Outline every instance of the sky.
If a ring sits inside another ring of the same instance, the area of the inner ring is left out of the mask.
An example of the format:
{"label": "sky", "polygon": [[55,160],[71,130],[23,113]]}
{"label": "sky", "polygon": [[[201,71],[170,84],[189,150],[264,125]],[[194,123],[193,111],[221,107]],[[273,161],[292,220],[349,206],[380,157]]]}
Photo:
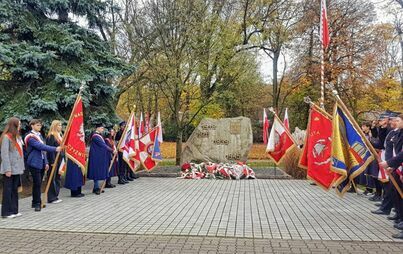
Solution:
{"label": "sky", "polygon": [[[268,57],[265,53],[261,52],[258,56],[258,59],[260,63],[260,72],[264,82],[271,82],[272,76],[272,61],[269,56]],[[382,23],[391,22],[392,20],[392,16],[386,12],[385,7],[387,4],[391,2],[391,0],[370,0],[375,6],[375,7],[377,14],[377,22]],[[282,71],[284,67],[284,62],[282,57],[279,63],[279,76],[283,75],[282,74]],[[286,56],[287,61],[289,61],[290,56]]]}

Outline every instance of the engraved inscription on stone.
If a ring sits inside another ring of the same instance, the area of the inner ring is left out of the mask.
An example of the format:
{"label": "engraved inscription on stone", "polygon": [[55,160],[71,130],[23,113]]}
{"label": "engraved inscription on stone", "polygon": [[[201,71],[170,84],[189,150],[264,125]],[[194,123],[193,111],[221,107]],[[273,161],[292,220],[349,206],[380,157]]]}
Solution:
{"label": "engraved inscription on stone", "polygon": [[209,136],[209,132],[202,131],[198,131],[200,132],[197,132],[197,137],[200,138],[208,138]]}
{"label": "engraved inscription on stone", "polygon": [[230,133],[236,135],[240,134],[241,130],[241,123],[239,122],[231,122],[230,125]]}
{"label": "engraved inscription on stone", "polygon": [[200,127],[204,130],[215,130],[217,126],[212,124],[205,124]]}
{"label": "engraved inscription on stone", "polygon": [[229,141],[228,140],[224,140],[216,139],[218,140],[214,140],[213,143],[216,145],[228,145],[229,143]]}
{"label": "engraved inscription on stone", "polygon": [[239,154],[229,154],[225,156],[227,160],[232,161],[236,160],[240,160],[241,158],[241,154],[237,153]]}
{"label": "engraved inscription on stone", "polygon": [[207,118],[203,119],[189,138],[184,146],[182,156],[182,163],[187,162],[204,162],[208,161],[215,162],[221,162],[246,161],[253,141],[251,122],[249,118],[241,117],[235,118],[211,119]]}

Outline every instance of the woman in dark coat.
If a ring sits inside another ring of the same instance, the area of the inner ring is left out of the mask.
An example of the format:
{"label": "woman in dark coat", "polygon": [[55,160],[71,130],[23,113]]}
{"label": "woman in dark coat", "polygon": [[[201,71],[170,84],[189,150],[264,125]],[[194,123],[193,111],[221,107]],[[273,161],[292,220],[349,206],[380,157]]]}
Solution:
{"label": "woman in dark coat", "polygon": [[[61,186],[61,176],[59,170],[61,163],[63,159],[64,155],[62,154],[59,158],[53,178],[51,182],[47,196],[48,200],[46,201],[49,203],[54,203],[52,204],[60,203],[62,200],[58,198]],[[53,120],[46,139],[46,145],[57,147],[61,145],[62,141],[62,123],[58,120]],[[50,166],[50,169],[54,166],[55,161],[57,153],[55,152],[48,152],[47,155],[48,162]],[[47,176],[50,177],[51,171],[52,170],[47,170]]]}

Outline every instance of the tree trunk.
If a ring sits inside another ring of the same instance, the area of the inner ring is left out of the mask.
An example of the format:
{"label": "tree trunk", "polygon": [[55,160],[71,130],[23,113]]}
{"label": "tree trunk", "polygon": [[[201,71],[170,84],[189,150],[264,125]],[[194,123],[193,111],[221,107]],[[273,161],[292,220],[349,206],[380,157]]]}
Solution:
{"label": "tree trunk", "polygon": [[181,161],[182,149],[182,144],[183,132],[182,128],[181,128],[177,126],[176,144],[176,160],[175,165],[180,165]]}
{"label": "tree trunk", "polygon": [[278,96],[279,98],[278,89],[279,91],[278,84],[278,62],[280,55],[280,51],[278,50],[276,51],[274,51],[273,56],[273,107],[277,112],[278,108]]}

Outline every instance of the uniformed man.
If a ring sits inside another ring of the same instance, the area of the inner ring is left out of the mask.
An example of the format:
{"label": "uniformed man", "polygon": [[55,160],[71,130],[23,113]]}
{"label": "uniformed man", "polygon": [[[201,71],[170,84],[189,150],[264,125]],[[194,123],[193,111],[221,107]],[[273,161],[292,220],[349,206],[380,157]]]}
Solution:
{"label": "uniformed man", "polygon": [[90,147],[88,163],[88,171],[87,178],[94,181],[93,193],[100,196],[101,191],[99,183],[100,180],[104,181],[108,178],[108,174],[109,162],[110,154],[115,152],[105,143],[103,136],[104,128],[103,124],[97,124],[95,132],[91,135],[90,142]]}

